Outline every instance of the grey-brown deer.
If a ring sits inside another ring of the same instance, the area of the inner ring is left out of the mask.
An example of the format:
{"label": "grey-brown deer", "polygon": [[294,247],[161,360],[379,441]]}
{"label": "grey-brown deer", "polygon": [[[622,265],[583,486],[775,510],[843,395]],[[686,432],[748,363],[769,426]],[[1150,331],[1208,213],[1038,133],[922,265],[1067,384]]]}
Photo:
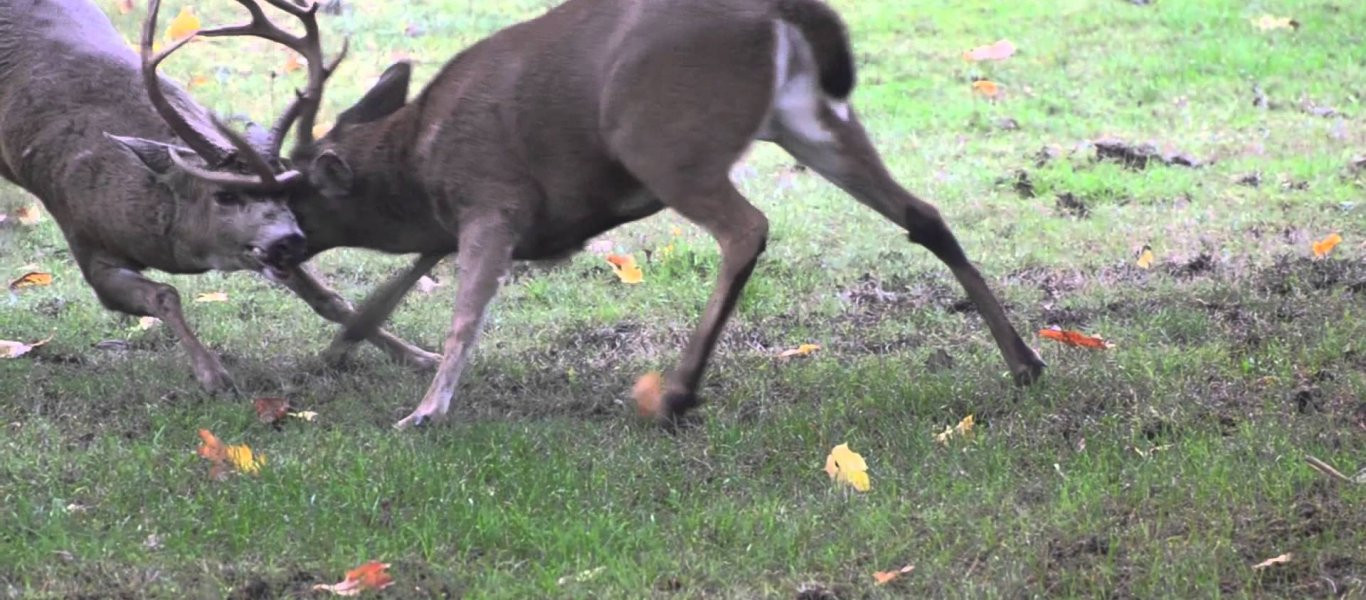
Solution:
{"label": "grey-brown deer", "polygon": [[[151,55],[154,20],[148,22],[141,41],[141,61],[99,9],[87,0],[0,0],[0,175],[36,196],[58,224],[85,279],[106,308],[130,314],[159,317],[171,328],[191,358],[194,374],[202,387],[216,392],[232,385],[218,357],[198,340],[185,320],[177,290],[146,278],[141,271],[151,268],[170,273],[254,270],[289,286],[321,314],[340,323],[353,317],[352,307],[297,265],[304,255],[304,238],[281,193],[302,177],[265,158],[225,130],[181,88],[155,74],[158,63],[172,50]],[[436,357],[378,330],[367,336],[399,358],[421,365],[435,365]],[[285,131],[302,112],[308,122],[316,112],[314,97],[302,95],[276,125],[274,132]],[[316,28],[312,37],[275,36],[305,52],[317,45]],[[320,71],[312,79],[320,83],[325,74]],[[232,27],[218,34],[240,33]],[[295,11],[311,20],[311,12]]]}
{"label": "grey-brown deer", "polygon": [[296,144],[290,157],[309,182],[292,205],[307,236],[308,256],[335,246],[358,246],[394,253],[420,253],[413,266],[376,290],[327,351],[337,361],[386,318],[413,284],[443,256],[456,252],[457,288],[453,320],[438,371],[417,408],[396,426],[411,426],[447,414],[488,305],[513,260],[557,258],[581,249],[586,240],[611,228],[669,208],[705,229],[719,244],[722,258],[717,283],[692,337],[653,401],[641,397],[643,411],[665,424],[699,404],[698,387],[717,340],[768,239],[768,220],[737,191],[728,176],[731,166],[755,140],[775,142],[806,165],[908,232],[909,239],[929,249],[951,269],[989,328],[1017,384],[1029,384],[1041,375],[1045,363],[1019,338],[1000,305],[935,208],[902,188],[887,171],[849,101],[856,82],[853,56],[845,25],[831,8],[819,0],[569,0],[539,17],[501,30],[452,58],[411,103],[406,99],[411,69],[398,63],[317,142]]}

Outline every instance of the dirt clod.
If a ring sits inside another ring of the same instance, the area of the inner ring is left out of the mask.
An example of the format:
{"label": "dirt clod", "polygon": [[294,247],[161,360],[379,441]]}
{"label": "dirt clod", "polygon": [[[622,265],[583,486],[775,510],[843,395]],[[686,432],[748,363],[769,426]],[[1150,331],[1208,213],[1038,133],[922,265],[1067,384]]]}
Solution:
{"label": "dirt clod", "polygon": [[1080,199],[1070,192],[1065,192],[1058,195],[1056,200],[1055,207],[1060,214],[1073,217],[1079,219],[1085,219],[1089,217],[1089,207]]}
{"label": "dirt clod", "polygon": [[1124,141],[1112,138],[1105,138],[1094,142],[1097,160],[1113,160],[1132,170],[1142,170],[1148,167],[1152,162],[1167,166],[1199,167],[1204,165],[1201,161],[1182,153],[1162,153],[1155,145],[1148,143],[1135,145]]}

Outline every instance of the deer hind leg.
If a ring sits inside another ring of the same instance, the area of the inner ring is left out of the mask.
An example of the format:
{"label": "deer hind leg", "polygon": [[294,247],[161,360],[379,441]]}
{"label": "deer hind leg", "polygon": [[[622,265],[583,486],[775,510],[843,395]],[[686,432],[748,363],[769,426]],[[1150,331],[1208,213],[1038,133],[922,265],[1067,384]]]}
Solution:
{"label": "deer hind leg", "polygon": [[[981,275],[968,258],[936,208],[907,191],[892,178],[850,107],[823,104],[817,114],[780,118],[774,140],[796,158],[865,204],[906,230],[911,241],[925,247],[948,266],[986,322],[1017,384],[1026,386],[1040,377],[1045,365],[1037,353],[1023,342],[1007,318],[1000,304]],[[808,125],[815,119],[828,135],[811,136],[800,128],[782,125],[799,120]]]}
{"label": "deer hind leg", "polygon": [[508,224],[500,218],[473,219],[460,227],[460,250],[457,254],[457,281],[456,304],[451,327],[443,346],[443,353],[437,372],[418,407],[409,415],[395,424],[395,428],[402,429],[445,417],[457,389],[459,379],[476,341],[488,306],[498,290],[501,279],[510,269],[516,238]]}
{"label": "deer hind leg", "polygon": [[99,299],[107,308],[137,316],[152,316],[160,319],[170,327],[190,357],[196,379],[207,392],[218,392],[233,388],[232,380],[216,355],[205,347],[198,339],[185,321],[178,292],[174,287],[150,280],[138,272],[121,266],[97,262],[86,271],[87,278]]}

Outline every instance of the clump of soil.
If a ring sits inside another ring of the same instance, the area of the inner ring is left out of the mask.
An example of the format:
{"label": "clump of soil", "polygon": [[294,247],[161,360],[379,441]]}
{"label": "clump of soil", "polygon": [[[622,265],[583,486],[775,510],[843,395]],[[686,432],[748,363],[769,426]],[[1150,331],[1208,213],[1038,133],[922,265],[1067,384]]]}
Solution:
{"label": "clump of soil", "polygon": [[1194,168],[1201,167],[1204,163],[1184,153],[1162,153],[1154,144],[1146,143],[1137,145],[1113,138],[1105,138],[1094,142],[1097,160],[1113,160],[1132,170],[1143,170],[1153,163],[1169,166],[1181,166]]}

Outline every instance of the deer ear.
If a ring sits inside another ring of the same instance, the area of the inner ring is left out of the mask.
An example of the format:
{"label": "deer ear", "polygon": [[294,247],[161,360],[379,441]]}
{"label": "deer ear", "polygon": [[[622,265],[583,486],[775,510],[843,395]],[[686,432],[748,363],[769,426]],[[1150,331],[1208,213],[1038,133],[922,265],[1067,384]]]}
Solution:
{"label": "deer ear", "polygon": [[384,117],[405,106],[411,75],[411,65],[405,61],[392,64],[380,77],[377,83],[354,105],[339,115],[337,120],[338,124],[349,123],[349,124],[370,122]]}
{"label": "deer ear", "polygon": [[183,153],[190,153],[188,149],[181,148],[165,143],[142,138],[121,136],[105,133],[108,138],[133,152],[149,170],[158,175],[163,175],[175,168],[170,156],[170,152],[179,151]]}
{"label": "deer ear", "polygon": [[324,197],[342,197],[350,194],[354,183],[354,174],[348,164],[331,150],[326,150],[313,159],[308,174],[310,183],[319,190]]}

